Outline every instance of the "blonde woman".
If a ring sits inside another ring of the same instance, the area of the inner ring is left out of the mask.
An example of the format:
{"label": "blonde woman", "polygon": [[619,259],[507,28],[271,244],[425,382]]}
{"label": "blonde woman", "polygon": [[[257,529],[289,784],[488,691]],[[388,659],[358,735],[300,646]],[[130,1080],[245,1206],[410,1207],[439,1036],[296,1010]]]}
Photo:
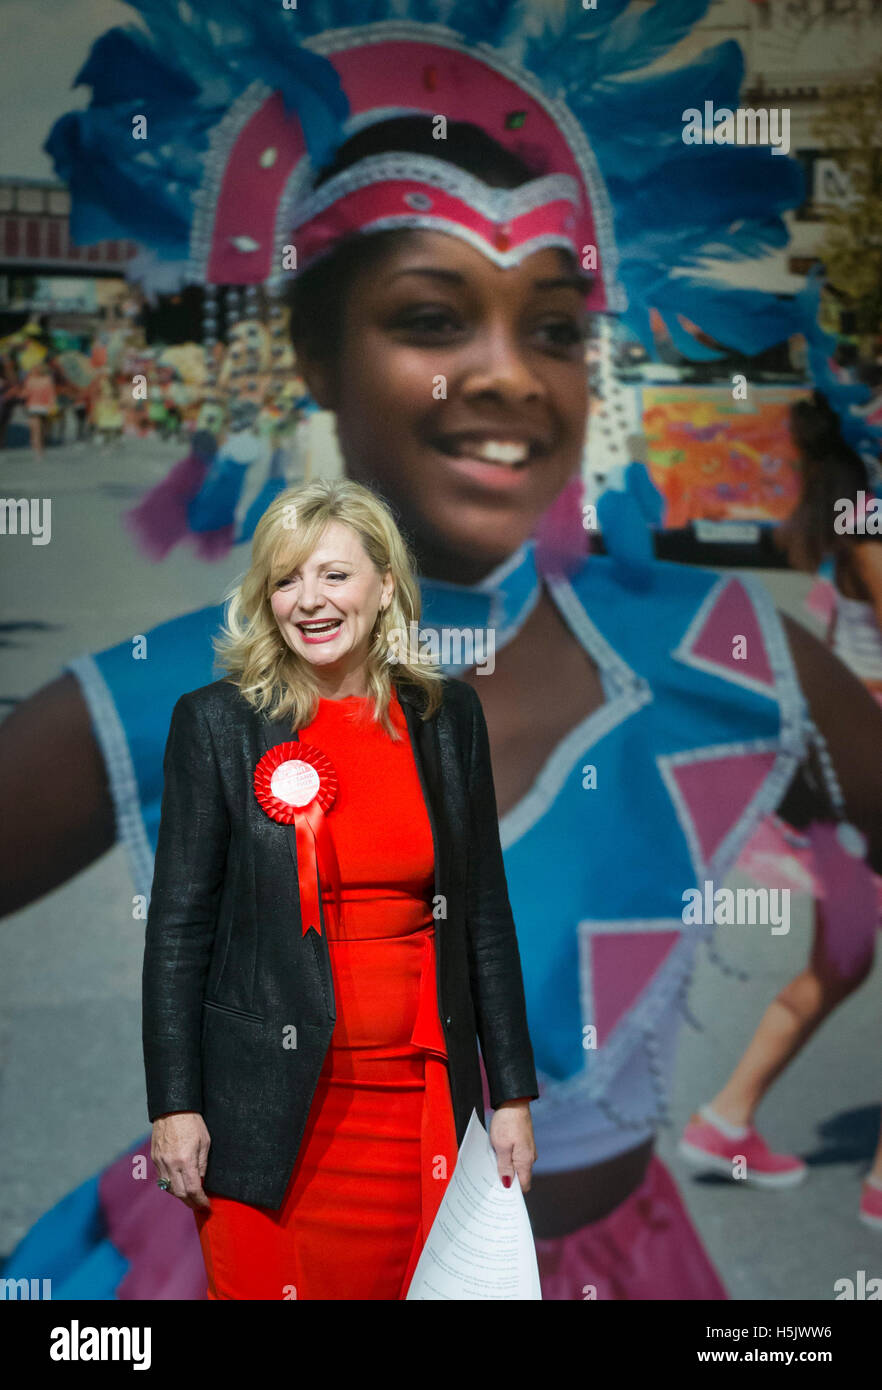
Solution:
{"label": "blonde woman", "polygon": [[473,1109],[483,1114],[478,1034],[494,1109],[489,1135],[505,1185],[516,1175],[527,1190],[535,1154],[528,1101],[538,1096],[519,959],[500,846],[486,725],[474,689],[424,663],[398,638],[420,619],[420,600],[411,557],[387,506],[358,482],[315,482],[280,494],[256,527],[251,568],[231,595],[225,627],[215,644],[226,677],[181,697],[174,709],[165,757],[165,785],[143,964],[143,1033],[153,1158],[162,1188],[195,1210],[211,1299],[391,1299],[404,1297]]}

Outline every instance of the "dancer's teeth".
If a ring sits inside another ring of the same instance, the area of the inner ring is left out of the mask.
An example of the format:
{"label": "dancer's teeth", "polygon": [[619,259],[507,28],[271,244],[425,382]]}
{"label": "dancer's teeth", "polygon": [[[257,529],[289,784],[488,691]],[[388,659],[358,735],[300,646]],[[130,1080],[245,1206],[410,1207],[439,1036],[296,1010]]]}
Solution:
{"label": "dancer's teeth", "polygon": [[444,440],[443,450],[453,456],[469,457],[479,461],[510,466],[516,466],[526,462],[530,456],[531,448],[529,442],[499,439],[480,439],[465,437]]}
{"label": "dancer's teeth", "polygon": [[327,631],[339,625],[341,620],[330,620],[323,623],[313,624],[299,624],[300,628],[309,633],[317,633]]}

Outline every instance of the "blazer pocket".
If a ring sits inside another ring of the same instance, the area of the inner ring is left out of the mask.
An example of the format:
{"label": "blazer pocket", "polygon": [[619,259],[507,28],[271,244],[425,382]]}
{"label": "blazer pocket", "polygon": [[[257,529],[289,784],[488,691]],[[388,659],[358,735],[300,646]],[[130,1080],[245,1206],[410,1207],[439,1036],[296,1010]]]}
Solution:
{"label": "blazer pocket", "polygon": [[235,1008],[212,1000],[204,999],[202,1003],[203,1008],[211,1009],[237,1017],[256,1022],[261,1023],[265,1021],[263,1016]]}

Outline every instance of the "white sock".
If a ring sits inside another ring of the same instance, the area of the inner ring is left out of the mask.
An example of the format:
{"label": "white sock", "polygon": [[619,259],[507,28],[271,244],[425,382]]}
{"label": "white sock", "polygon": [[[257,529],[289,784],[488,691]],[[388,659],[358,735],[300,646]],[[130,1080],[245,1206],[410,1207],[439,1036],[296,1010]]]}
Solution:
{"label": "white sock", "polygon": [[749,1126],[735,1126],[718,1115],[706,1104],[700,1108],[699,1113],[704,1119],[715,1126],[728,1138],[732,1140],[738,1140],[746,1137],[749,1131]]}

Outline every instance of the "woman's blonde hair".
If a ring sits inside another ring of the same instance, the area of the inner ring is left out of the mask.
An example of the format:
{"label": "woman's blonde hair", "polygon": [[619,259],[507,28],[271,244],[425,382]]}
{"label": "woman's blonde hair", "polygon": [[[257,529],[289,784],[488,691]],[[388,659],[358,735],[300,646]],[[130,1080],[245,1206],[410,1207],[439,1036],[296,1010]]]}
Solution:
{"label": "woman's blonde hair", "polygon": [[308,725],[317,713],[319,693],[309,662],[297,655],[284,640],[270,603],[276,584],[312,554],[328,524],[337,520],[353,529],[381,578],[390,570],[395,588],[388,606],[379,612],[366,660],[367,690],[373,701],[373,717],[396,739],[400,738],[388,714],[393,683],[415,685],[424,697],[420,716],[427,720],[440,706],[443,675],[439,667],[412,649],[411,634],[418,631],[422,597],[415,576],[415,561],[386,503],[367,487],[347,479],[320,479],[281,491],[263,514],[253,535],[251,567],[225,596],[226,610],[221,632],[213,639],[216,661],[255,709],[271,718],[290,718],[293,731]]}

